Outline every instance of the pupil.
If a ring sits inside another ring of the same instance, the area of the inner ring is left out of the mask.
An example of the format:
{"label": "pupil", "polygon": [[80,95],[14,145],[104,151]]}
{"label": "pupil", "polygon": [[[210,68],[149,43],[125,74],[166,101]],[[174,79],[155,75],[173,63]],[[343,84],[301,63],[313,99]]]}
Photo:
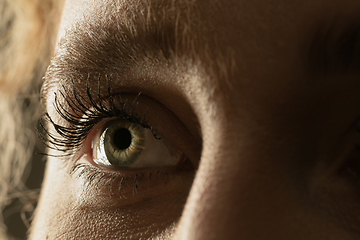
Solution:
{"label": "pupil", "polygon": [[124,128],[121,128],[117,130],[114,135],[114,143],[117,148],[121,150],[127,149],[131,144],[132,140],[132,135],[130,131],[128,129]]}

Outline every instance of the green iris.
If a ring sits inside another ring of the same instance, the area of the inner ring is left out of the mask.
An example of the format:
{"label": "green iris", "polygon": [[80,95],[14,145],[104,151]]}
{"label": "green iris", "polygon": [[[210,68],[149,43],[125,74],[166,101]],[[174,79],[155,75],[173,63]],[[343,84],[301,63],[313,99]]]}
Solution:
{"label": "green iris", "polygon": [[102,136],[106,157],[113,167],[119,168],[123,168],[130,167],[134,164],[140,155],[145,146],[145,129],[141,125],[124,120],[120,120],[113,123],[103,130]]}

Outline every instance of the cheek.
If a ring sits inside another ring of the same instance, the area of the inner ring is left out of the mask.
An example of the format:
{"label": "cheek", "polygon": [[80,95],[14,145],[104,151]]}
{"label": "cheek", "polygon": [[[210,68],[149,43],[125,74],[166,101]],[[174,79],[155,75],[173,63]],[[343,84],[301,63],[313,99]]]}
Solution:
{"label": "cheek", "polygon": [[[141,198],[141,193],[128,195],[127,198],[123,198],[101,194],[94,189],[86,189],[81,180],[73,176],[71,177],[64,167],[64,163],[59,159],[50,157],[48,162],[44,184],[32,228],[30,239],[56,239],[60,238],[67,239],[118,239],[135,237],[136,238],[146,238],[155,237],[159,235],[168,236],[172,234],[174,227],[181,215],[192,180],[192,176],[189,176],[188,180],[180,181],[165,185],[162,190],[156,189],[160,193],[156,195],[149,193],[149,196]],[[137,201],[131,201],[136,197]]]}

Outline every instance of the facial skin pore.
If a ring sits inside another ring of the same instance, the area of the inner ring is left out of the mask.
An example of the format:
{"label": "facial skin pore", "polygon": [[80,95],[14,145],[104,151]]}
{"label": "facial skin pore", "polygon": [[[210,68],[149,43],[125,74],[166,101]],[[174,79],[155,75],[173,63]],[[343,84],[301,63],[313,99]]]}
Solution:
{"label": "facial skin pore", "polygon": [[[72,162],[77,161],[90,164],[84,147],[73,157],[49,157],[41,196],[31,230],[30,239],[137,239],[141,238],[198,240],[233,239],[253,240],[266,239],[360,239],[360,184],[358,178],[360,167],[352,160],[360,157],[355,145],[360,141],[357,127],[360,114],[360,36],[360,2],[356,0],[250,1],[241,0],[205,1],[133,1],[67,0],[64,6],[54,58],[45,77],[43,93],[49,115],[57,124],[66,125],[54,107],[54,92],[75,88],[81,96],[86,96],[86,80],[92,92],[100,83],[99,92],[107,93],[106,76],[111,76],[112,92],[133,99],[140,91],[139,105],[144,104],[152,109],[147,116],[166,139],[189,158],[195,170],[179,174],[169,174],[169,181],[148,188],[135,194],[125,189],[123,198],[89,188],[85,192],[82,178],[69,174]],[[142,96],[151,98],[155,101],[143,100]],[[53,149],[48,154],[58,155]]]}

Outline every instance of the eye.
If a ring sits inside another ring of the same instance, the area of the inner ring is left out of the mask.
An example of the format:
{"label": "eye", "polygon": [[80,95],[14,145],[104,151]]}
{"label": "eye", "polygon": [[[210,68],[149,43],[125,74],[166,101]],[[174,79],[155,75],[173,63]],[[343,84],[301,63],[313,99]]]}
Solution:
{"label": "eye", "polygon": [[[111,199],[122,198],[121,205],[142,201],[145,197],[151,197],[171,190],[178,191],[180,187],[185,187],[187,193],[191,185],[201,150],[201,146],[174,113],[157,101],[145,95],[126,93],[112,95],[110,89],[108,96],[102,97],[99,92],[96,99],[92,96],[90,89],[87,89],[87,96],[78,95],[75,89],[72,95],[64,89],[55,95],[55,109],[60,119],[61,125],[54,121],[49,114],[45,115],[44,122],[39,123],[44,130],[46,144],[55,151],[60,151],[62,155],[53,155],[69,160],[69,174],[79,181],[87,200],[102,198]],[[89,193],[96,194],[91,198],[87,197]],[[49,129],[45,128],[47,120]],[[129,200],[124,201],[124,197]]]}
{"label": "eye", "polygon": [[155,137],[151,129],[145,128],[141,125],[124,119],[115,120],[105,123],[95,134],[92,145],[93,162],[98,165],[117,169],[146,168],[154,168],[171,166],[175,166],[180,158],[178,153],[172,149],[170,145],[163,138],[159,139]]}

